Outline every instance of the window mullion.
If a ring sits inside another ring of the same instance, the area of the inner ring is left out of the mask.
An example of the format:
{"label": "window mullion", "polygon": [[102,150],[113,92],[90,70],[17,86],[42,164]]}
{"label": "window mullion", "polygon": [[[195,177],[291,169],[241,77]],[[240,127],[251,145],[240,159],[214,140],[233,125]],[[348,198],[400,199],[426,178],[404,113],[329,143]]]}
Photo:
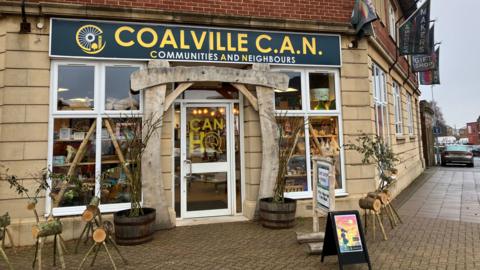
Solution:
{"label": "window mullion", "polygon": [[97,116],[96,121],[97,121],[96,128],[96,145],[95,170],[96,170],[95,177],[95,196],[101,197],[100,193],[101,187],[101,166],[102,166],[101,162],[102,148],[101,150],[102,144],[102,130],[103,124],[102,126],[103,121],[101,116]]}

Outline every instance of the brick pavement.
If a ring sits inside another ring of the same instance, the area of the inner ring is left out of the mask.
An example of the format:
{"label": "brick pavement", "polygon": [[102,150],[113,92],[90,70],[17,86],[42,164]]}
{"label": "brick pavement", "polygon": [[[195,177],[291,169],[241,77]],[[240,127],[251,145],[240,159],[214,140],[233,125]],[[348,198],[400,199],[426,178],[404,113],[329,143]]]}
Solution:
{"label": "brick pavement", "polygon": [[[470,222],[468,211],[463,211],[462,202],[468,205],[473,204],[472,181],[480,184],[479,171],[475,170],[473,175],[458,168],[434,170],[431,177],[416,191],[406,190],[413,195],[400,209],[405,223],[392,230],[385,221],[389,241],[378,240],[374,241],[367,234],[367,244],[374,269],[480,269],[480,223]],[[134,247],[122,247],[122,251],[130,260],[130,265],[121,265],[120,258],[114,255],[121,269],[295,269],[338,269],[337,259],[331,256],[322,264],[319,256],[310,256],[306,254],[305,247],[296,243],[295,231],[308,231],[311,227],[311,219],[299,219],[295,228],[288,230],[271,230],[263,228],[255,222],[242,222],[181,227],[156,233],[154,242]],[[439,196],[449,203],[453,196],[447,196],[451,191],[458,197],[459,185],[454,179],[463,178],[462,188],[468,189],[461,192],[467,194],[460,201],[460,219],[452,220],[449,215],[445,218],[441,215],[443,204],[439,206],[427,204],[419,198],[435,198]],[[31,261],[34,251],[32,246],[20,250],[16,255],[9,249],[7,252],[16,269],[31,269]],[[78,255],[67,254],[66,258],[68,269],[76,269],[87,248],[83,246]],[[85,269],[111,269],[106,256],[102,250],[94,267],[88,267]],[[423,209],[429,209],[424,205],[436,207],[437,216],[422,216]],[[44,269],[53,269],[49,257],[45,256]],[[344,269],[367,269],[366,266],[349,266]],[[412,210],[414,205],[412,201],[420,205],[416,211]],[[69,249],[73,250],[74,242],[67,242]],[[46,254],[51,252],[51,246],[46,245]],[[6,268],[0,259],[0,269]]]}

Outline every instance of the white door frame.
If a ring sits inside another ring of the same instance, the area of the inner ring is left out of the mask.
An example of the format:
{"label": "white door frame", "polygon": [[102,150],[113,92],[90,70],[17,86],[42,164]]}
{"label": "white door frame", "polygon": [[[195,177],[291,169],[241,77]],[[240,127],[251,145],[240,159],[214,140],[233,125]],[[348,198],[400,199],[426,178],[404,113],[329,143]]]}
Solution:
{"label": "white door frame", "polygon": [[[221,102],[209,103],[190,101],[181,103],[181,118],[180,120],[181,134],[180,138],[181,142],[180,164],[181,168],[180,194],[181,200],[181,218],[188,218],[233,215],[234,214],[235,192],[235,159],[233,117],[232,109],[234,105],[230,102]],[[187,121],[186,108],[195,108],[196,107],[224,107],[226,111],[225,117],[226,123],[226,128],[227,132],[226,136],[227,162],[219,162],[199,164],[192,164],[187,162],[186,143],[186,127]],[[227,195],[228,207],[224,209],[207,210],[191,211],[187,211],[187,178],[190,173],[209,173],[224,172],[227,174]]]}

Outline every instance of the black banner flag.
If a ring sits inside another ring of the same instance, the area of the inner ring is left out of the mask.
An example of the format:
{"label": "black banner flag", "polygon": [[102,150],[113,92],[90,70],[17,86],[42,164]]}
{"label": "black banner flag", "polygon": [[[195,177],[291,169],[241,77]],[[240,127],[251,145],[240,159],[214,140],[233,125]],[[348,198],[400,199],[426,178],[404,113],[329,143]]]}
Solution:
{"label": "black banner flag", "polygon": [[399,45],[399,49],[400,55],[430,54],[431,50],[432,44],[430,44],[429,29],[430,19],[430,0],[427,0],[424,4],[411,15],[399,28],[399,34],[400,38]]}
{"label": "black banner flag", "polygon": [[429,54],[415,55],[412,56],[411,61],[411,67],[413,72],[418,72],[427,71],[431,70],[436,69],[437,60],[436,55],[434,48],[435,43],[434,40],[434,26],[432,26],[429,31],[430,33],[430,39],[429,41],[431,45],[431,53]]}

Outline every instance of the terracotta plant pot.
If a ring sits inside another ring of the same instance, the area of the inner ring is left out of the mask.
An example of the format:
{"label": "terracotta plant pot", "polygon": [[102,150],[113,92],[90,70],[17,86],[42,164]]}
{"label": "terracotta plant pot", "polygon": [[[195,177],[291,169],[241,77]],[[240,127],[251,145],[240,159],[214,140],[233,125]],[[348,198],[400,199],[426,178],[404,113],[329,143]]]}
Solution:
{"label": "terracotta plant pot", "polygon": [[277,229],[281,229],[292,228],[295,224],[296,204],[296,200],[285,198],[283,203],[279,203],[273,202],[273,198],[264,198],[260,199],[259,212],[260,216],[260,220],[263,226],[269,228]]}

